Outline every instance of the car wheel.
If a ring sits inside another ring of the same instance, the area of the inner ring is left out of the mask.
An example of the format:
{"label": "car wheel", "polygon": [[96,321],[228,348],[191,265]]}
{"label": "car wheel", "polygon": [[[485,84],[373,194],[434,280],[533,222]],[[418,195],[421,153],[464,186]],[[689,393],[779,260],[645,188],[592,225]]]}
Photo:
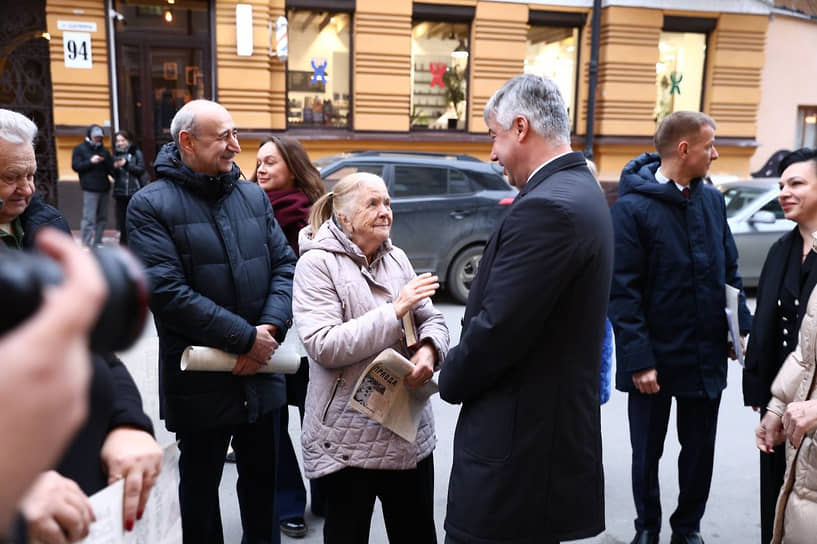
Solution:
{"label": "car wheel", "polygon": [[465,304],[467,301],[471,285],[476,275],[479,264],[483,254],[484,246],[472,246],[460,252],[454,260],[449,270],[448,277],[448,289],[451,295],[459,302]]}

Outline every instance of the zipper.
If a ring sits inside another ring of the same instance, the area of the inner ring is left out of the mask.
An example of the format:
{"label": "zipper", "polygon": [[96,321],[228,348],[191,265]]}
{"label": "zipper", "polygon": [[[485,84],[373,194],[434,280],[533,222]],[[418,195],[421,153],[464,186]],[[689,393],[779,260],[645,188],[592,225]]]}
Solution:
{"label": "zipper", "polygon": [[336,380],[332,393],[326,405],[323,413],[321,423],[325,424],[329,409],[337,393],[338,388],[342,385],[343,381],[343,377],[342,372]]}

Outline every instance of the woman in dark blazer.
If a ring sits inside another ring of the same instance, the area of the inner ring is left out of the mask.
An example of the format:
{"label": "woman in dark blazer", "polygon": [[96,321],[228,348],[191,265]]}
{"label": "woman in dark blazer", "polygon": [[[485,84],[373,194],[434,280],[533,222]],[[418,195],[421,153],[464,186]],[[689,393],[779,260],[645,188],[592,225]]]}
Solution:
{"label": "woman in dark blazer", "polygon": [[[815,242],[813,235],[817,229],[817,149],[802,148],[789,154],[780,162],[781,190],[779,200],[787,218],[798,223],[794,229],[780,238],[770,249],[763,267],[758,285],[756,310],[748,345],[743,378],[744,404],[764,412],[771,396],[770,387],[784,360],[797,344],[799,329],[810,293],[817,283],[817,256],[813,250]],[[783,481],[786,466],[785,449],[781,447],[770,453],[760,452],[761,535],[762,542],[771,542],[777,498]]]}

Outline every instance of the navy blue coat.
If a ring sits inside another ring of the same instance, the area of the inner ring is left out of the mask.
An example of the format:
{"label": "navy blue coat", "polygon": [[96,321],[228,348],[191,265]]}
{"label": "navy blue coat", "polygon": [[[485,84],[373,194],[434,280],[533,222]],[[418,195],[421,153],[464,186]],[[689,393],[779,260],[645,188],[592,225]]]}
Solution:
{"label": "navy blue coat", "polygon": [[291,291],[295,257],[275,219],[267,197],[257,184],[239,180],[240,171],[235,164],[231,172],[215,178],[195,173],[182,163],[176,145],[171,142],[163,147],[154,164],[158,179],[135,194],[129,204],[126,222],[130,249],[144,262],[151,287],[151,306],[159,337],[161,414],[169,431],[189,431],[254,421],[262,415],[283,405],[286,399],[282,375],[235,376],[228,372],[182,372],[179,367],[182,351],[189,345],[211,346],[235,354],[247,353],[254,344],[257,324],[272,324],[278,328],[280,341],[291,323]]}
{"label": "navy blue coat", "polygon": [[615,232],[615,256],[609,315],[615,329],[617,361],[616,388],[629,393],[635,390],[632,373],[656,367],[661,390],[675,395],[716,397],[726,386],[728,347],[725,307],[725,283],[741,289],[739,315],[741,333],[747,333],[751,326],[751,318],[742,289],[742,281],[738,271],[738,254],[726,219],[724,198],[718,190],[697,178],[690,183],[691,197],[688,201],[673,183],[661,184],[654,177],[660,163],[659,155],[644,153],[627,164],[623,170],[619,186],[619,198],[611,210]]}
{"label": "navy blue coat", "polygon": [[[113,159],[109,151],[102,145],[96,146],[87,139],[74,148],[72,154],[72,169],[79,174],[79,180],[82,190],[94,192],[107,192],[111,186],[109,175],[114,174]],[[97,163],[91,163],[92,155],[103,155],[104,160]]]}
{"label": "navy blue coat", "polygon": [[551,538],[561,541],[593,536],[604,530],[604,500],[599,398],[601,350],[612,265],[612,227],[606,202],[581,153],[574,152],[560,157],[545,166],[524,186],[487,244],[470,291],[459,344],[449,351],[439,377],[440,396],[446,401],[463,404],[456,430],[445,529],[458,541],[477,544],[500,543],[537,544]]}

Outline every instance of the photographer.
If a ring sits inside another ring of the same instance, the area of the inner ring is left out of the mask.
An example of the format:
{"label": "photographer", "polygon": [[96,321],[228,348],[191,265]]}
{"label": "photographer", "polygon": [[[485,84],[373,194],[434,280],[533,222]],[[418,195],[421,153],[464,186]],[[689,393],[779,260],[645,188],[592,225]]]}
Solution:
{"label": "photographer", "polygon": [[116,215],[117,227],[120,232],[120,245],[127,245],[127,233],[125,227],[126,210],[129,202],[134,193],[139,190],[148,179],[145,167],[144,156],[132,141],[131,135],[127,131],[121,130],[115,133],[114,163],[114,179],[113,194],[116,204]]}
{"label": "photographer", "polygon": [[[150,490],[159,472],[162,452],[152,436],[152,424],[143,411],[138,390],[124,365],[114,355],[93,353],[91,360],[93,369],[90,389],[83,398],[91,400],[88,417],[60,459],[55,471],[42,472],[19,505],[21,515],[12,542],[26,542],[23,532],[45,544],[74,541],[85,536],[93,519],[87,496],[120,478],[125,478],[123,523],[129,531],[143,511]],[[45,226],[54,226],[71,234],[61,213],[34,195],[33,180],[36,167],[33,144],[38,129],[31,121],[17,113],[0,108],[0,198],[5,202],[0,209],[0,229],[6,230],[3,240],[9,247],[29,249],[35,236]],[[86,309],[87,301],[78,297],[64,303],[65,322],[75,320],[74,313]],[[117,292],[121,285],[112,284],[112,301]],[[66,270],[62,290],[70,279]],[[74,250],[78,250],[69,238],[66,243]],[[13,253],[5,253],[3,258],[13,258]],[[42,235],[59,236],[52,231]],[[90,254],[79,251],[89,260]],[[0,319],[4,311],[0,304]],[[87,347],[87,334],[83,342]],[[15,311],[9,306],[6,312]]]}
{"label": "photographer", "polygon": [[73,149],[72,158],[72,169],[78,173],[80,183],[83,193],[83,210],[81,224],[81,235],[83,244],[87,246],[97,245],[101,243],[103,234],[107,220],[108,206],[108,193],[110,189],[110,183],[109,174],[113,174],[113,160],[111,154],[103,145],[104,130],[98,125],[94,124],[89,126],[85,140]]}
{"label": "photographer", "polygon": [[[39,473],[54,464],[68,441],[87,415],[90,371],[87,335],[106,297],[106,288],[99,269],[90,255],[77,248],[71,239],[51,229],[46,229],[38,239],[39,250],[50,256],[62,266],[65,277],[61,285],[49,289],[43,304],[33,316],[11,331],[0,336],[0,360],[3,366],[3,378],[0,382],[0,435],[11,439],[0,450],[0,534],[6,533],[21,496]],[[0,138],[0,157],[5,158],[4,149],[7,143]],[[0,253],[0,259],[10,258],[7,253]]]}

